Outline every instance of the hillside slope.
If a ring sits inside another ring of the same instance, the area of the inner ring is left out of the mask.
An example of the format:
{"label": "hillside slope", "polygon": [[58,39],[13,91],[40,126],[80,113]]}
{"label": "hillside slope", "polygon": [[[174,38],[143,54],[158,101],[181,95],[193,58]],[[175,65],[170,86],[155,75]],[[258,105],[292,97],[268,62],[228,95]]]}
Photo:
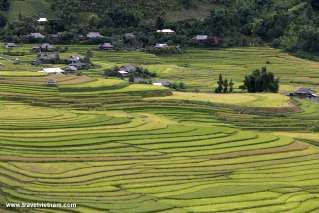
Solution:
{"label": "hillside slope", "polygon": [[17,0],[11,0],[11,3],[9,11],[5,13],[5,14],[10,22],[18,19],[19,15],[32,17],[34,16],[38,17],[36,16],[54,17],[54,13],[51,8],[51,7],[53,0],[23,0],[25,1]]}
{"label": "hillside slope", "polygon": [[[107,5],[113,5],[113,7],[119,7],[127,9],[133,7],[145,13],[149,13],[150,17],[156,11],[150,8],[158,8],[157,12],[164,14],[171,21],[178,21],[187,19],[192,18],[197,19],[201,19],[209,15],[209,11],[215,7],[216,7],[216,4],[205,0],[186,1],[180,0],[176,1],[172,0],[156,0],[149,3],[145,1],[118,1],[114,2],[110,1],[89,1],[83,0],[78,3],[82,9],[79,13],[84,13],[91,9],[96,8]],[[53,18],[57,18],[52,8],[54,4],[55,0],[11,0],[11,3],[9,11],[5,13],[10,23],[11,22],[18,19],[19,15],[30,17],[36,17],[43,16]],[[187,2],[191,2],[188,6]]]}

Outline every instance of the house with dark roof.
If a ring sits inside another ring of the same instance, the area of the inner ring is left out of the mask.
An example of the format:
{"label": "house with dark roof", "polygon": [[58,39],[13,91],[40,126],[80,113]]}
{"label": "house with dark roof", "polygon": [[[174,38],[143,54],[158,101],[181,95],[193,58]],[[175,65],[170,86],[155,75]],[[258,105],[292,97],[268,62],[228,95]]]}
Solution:
{"label": "house with dark roof", "polygon": [[57,85],[57,81],[54,79],[48,79],[47,84],[49,86],[56,86]]}
{"label": "house with dark roof", "polygon": [[170,82],[162,80],[157,80],[159,81],[154,81],[152,84],[155,86],[159,86],[170,87],[172,84]]}
{"label": "house with dark roof", "polygon": [[103,50],[113,50],[114,48],[114,46],[110,43],[105,43],[98,45],[98,49]]}
{"label": "house with dark roof", "polygon": [[34,52],[51,52],[56,50],[56,48],[52,45],[48,43],[44,43],[33,47],[32,50]]}
{"label": "house with dark roof", "polygon": [[38,58],[34,61],[35,65],[37,61],[38,62],[41,64],[54,64],[58,63],[60,58],[58,53],[48,52],[41,52],[38,56]]}
{"label": "house with dark roof", "polygon": [[13,43],[8,42],[10,43],[5,43],[5,48],[7,48],[7,49],[16,47],[16,45],[17,44]]}
{"label": "house with dark roof", "polygon": [[134,33],[126,33],[124,36],[124,38],[128,40],[135,39],[135,37],[136,37]]}
{"label": "house with dark roof", "polygon": [[137,68],[136,66],[132,65],[128,64],[130,65],[125,65],[120,67],[120,71],[124,71],[128,73],[131,73],[136,72]]}
{"label": "house with dark roof", "polygon": [[315,92],[314,90],[307,88],[299,88],[298,90],[293,93],[290,93],[290,96],[295,96],[305,98],[309,98],[318,97]]}

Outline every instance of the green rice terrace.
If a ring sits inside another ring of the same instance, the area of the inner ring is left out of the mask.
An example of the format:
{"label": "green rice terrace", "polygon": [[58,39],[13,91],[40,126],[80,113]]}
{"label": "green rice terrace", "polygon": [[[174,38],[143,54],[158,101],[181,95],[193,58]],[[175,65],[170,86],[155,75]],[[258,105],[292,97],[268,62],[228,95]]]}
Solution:
{"label": "green rice terrace", "polygon": [[[97,67],[85,71],[82,75],[47,75],[37,72],[46,66],[55,67],[60,65],[50,65],[30,66],[36,54],[30,52],[31,45],[24,45],[13,49],[11,53],[23,52],[23,56],[8,56],[2,48],[0,75],[0,213],[23,212],[24,210],[4,207],[6,203],[39,202],[64,203],[76,203],[78,208],[62,209],[26,209],[25,212],[46,213],[52,212],[65,213],[87,213],[110,212],[122,213],[147,212],[176,213],[211,212],[319,212],[319,104],[283,95],[300,87],[319,88],[319,63],[298,58],[272,48],[202,49],[190,49],[184,54],[171,57],[158,56],[141,52],[109,52],[95,51],[93,46],[68,46],[68,51],[60,55],[63,59],[75,54],[84,54],[90,48],[93,53],[92,61]],[[250,94],[246,93],[220,94],[211,93],[220,73],[235,81],[237,91],[244,75],[265,65],[280,77],[282,84],[279,94]],[[165,87],[142,84],[130,84],[125,80],[101,76],[105,69],[132,63],[157,73],[157,78],[174,82],[183,81],[187,86],[186,91],[177,92]],[[57,86],[47,86],[47,80],[53,78],[58,82]],[[17,57],[20,63],[15,63]]]}

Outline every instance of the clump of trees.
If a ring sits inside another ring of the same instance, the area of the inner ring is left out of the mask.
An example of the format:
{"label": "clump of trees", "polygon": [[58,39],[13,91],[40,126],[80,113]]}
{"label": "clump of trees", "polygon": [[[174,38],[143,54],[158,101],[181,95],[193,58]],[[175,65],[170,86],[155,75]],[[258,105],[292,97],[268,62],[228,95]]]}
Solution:
{"label": "clump of trees", "polygon": [[183,90],[187,87],[186,86],[183,82],[178,82],[176,83],[171,83],[169,86],[169,88],[176,90]]}
{"label": "clump of trees", "polygon": [[[150,72],[149,70],[142,67],[136,67],[136,70],[129,73],[128,76],[131,78],[150,78],[157,77],[157,74],[153,72]],[[117,77],[122,78],[123,76],[118,72],[122,69],[120,67],[116,66],[105,70],[104,72],[104,76],[107,77]]]}
{"label": "clump of trees", "polygon": [[279,91],[279,78],[276,78],[274,74],[271,72],[267,71],[267,67],[262,67],[260,71],[260,69],[255,70],[254,72],[249,75],[245,76],[244,84],[239,87],[243,90],[246,90],[251,93],[265,92],[269,92],[276,93]]}
{"label": "clump of trees", "polygon": [[215,88],[215,93],[232,93],[234,90],[234,84],[231,78],[230,82],[228,79],[225,78],[224,80],[222,74],[219,75],[219,80],[217,81],[217,85],[218,85],[216,89]]}

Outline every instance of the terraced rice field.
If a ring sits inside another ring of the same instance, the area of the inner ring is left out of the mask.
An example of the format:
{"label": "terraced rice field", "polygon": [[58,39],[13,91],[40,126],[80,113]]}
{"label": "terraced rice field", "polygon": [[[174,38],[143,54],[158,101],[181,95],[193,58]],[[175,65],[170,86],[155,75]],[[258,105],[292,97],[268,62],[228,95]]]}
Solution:
{"label": "terraced rice field", "polygon": [[279,94],[245,94],[241,93],[225,94],[201,93],[179,92],[174,92],[173,95],[159,98],[157,97],[151,98],[147,98],[147,100],[174,100],[191,101],[195,101],[213,103],[219,103],[224,104],[244,106],[257,107],[289,107],[289,97]]}
{"label": "terraced rice field", "polygon": [[[57,78],[60,83],[57,87],[46,87],[45,80],[53,76],[35,76],[25,72],[34,72],[36,68],[29,69],[27,64],[16,65],[4,61],[5,74],[0,79],[0,212],[71,213],[81,213],[114,212],[118,213],[151,212],[173,213],[212,212],[319,212],[319,138],[314,127],[319,127],[319,105],[304,100],[290,99],[279,94],[244,94],[218,95],[203,93],[172,93],[169,89],[150,85],[130,84],[121,80],[97,78],[106,66],[124,63],[143,63],[162,75],[175,80],[174,73],[183,73],[187,66],[180,64],[187,59],[187,54],[173,59],[147,55],[150,59],[140,57],[145,53],[112,53],[96,52],[93,60],[101,66],[87,73],[92,77],[78,76],[65,76]],[[77,203],[77,208],[63,209],[17,209],[4,207],[9,202]],[[193,79],[192,75],[185,75],[185,79],[194,85],[212,82],[204,68],[211,59],[211,55],[201,63],[195,58],[191,66],[199,68],[198,79]],[[294,58],[293,63],[307,68],[313,66],[312,74],[316,73],[317,63]],[[88,47],[74,46],[69,49],[84,54]],[[289,83],[290,73],[286,80],[285,88],[296,87],[297,83]],[[193,50],[199,54],[209,54],[201,50]],[[164,66],[171,66],[171,71],[164,70]],[[267,49],[266,55],[275,50]],[[20,71],[13,72],[15,65]],[[26,62],[32,56],[25,56]],[[232,60],[224,60],[225,65]],[[126,61],[119,62],[119,57]],[[235,49],[232,58],[237,54]]]}
{"label": "terraced rice field", "polygon": [[[318,210],[318,146],[288,137],[254,131],[246,131],[226,126],[208,116],[202,117],[212,122],[180,121],[165,116],[144,112],[66,110],[32,106],[14,102],[1,101],[0,126],[0,172],[0,202],[69,202],[78,204],[77,209],[33,209],[32,212],[224,212],[228,211],[255,212],[277,212],[281,211],[302,212]],[[189,115],[197,116],[195,112]]]}
{"label": "terraced rice field", "polygon": [[[218,75],[221,74],[229,79],[234,79],[236,89],[242,84],[244,76],[256,69],[266,66],[270,70],[280,77],[281,83],[281,90],[285,92],[294,90],[298,87],[310,87],[315,89],[319,89],[319,81],[318,77],[319,71],[319,63],[295,57],[288,54],[280,50],[267,47],[262,47],[217,49],[213,50],[209,49],[187,49],[185,54],[170,56],[158,56],[142,52],[127,51],[117,52],[111,52],[97,51],[96,45],[60,45],[60,47],[67,47],[68,51],[60,54],[61,59],[66,59],[73,55],[85,55],[87,50],[91,50],[93,54],[92,61],[97,67],[84,73],[92,77],[101,77],[105,69],[115,66],[120,66],[128,64],[132,64],[142,66],[158,74],[158,78],[175,82],[184,82],[187,86],[187,90],[191,91],[198,89],[205,91],[211,91],[215,88]],[[0,61],[1,71],[38,71],[45,67],[62,67],[66,65],[45,65],[37,67],[29,65],[31,61],[36,58],[36,54],[31,52],[33,44],[18,44],[18,47],[13,49],[10,53],[23,53],[23,56],[8,56],[4,54],[8,51],[0,46]],[[17,58],[21,61],[19,65],[14,65],[12,62]]]}

